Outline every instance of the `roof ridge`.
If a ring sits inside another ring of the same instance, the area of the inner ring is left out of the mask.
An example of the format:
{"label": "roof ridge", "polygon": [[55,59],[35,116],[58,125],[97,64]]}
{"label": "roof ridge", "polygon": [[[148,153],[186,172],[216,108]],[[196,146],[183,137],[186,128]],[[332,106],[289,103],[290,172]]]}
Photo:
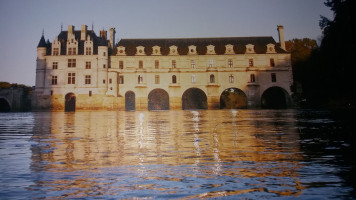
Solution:
{"label": "roof ridge", "polygon": [[196,37],[178,38],[122,38],[119,40],[179,40],[196,39],[221,39],[238,38],[269,38],[273,36],[233,36],[229,37],[227,36],[225,37],[200,37],[202,38]]}

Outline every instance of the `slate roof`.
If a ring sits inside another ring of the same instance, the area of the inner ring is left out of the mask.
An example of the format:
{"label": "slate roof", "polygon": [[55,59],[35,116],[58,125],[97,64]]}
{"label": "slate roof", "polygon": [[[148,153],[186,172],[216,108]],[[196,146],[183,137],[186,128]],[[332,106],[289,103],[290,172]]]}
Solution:
{"label": "slate roof", "polygon": [[[266,45],[271,43],[275,45],[275,49],[277,53],[287,53],[285,50],[281,49],[274,39],[269,36],[263,36],[261,37],[233,37],[211,38],[182,38],[150,39],[122,39],[118,42],[116,46],[125,46],[126,55],[131,56],[136,55],[136,46],[141,46],[145,47],[145,51],[146,55],[152,55],[152,46],[157,46],[161,47],[161,55],[168,55],[170,46],[174,45],[178,47],[178,53],[181,55],[187,55],[188,51],[188,46],[193,45],[197,46],[196,50],[197,50],[198,55],[205,55],[207,50],[207,45],[215,45],[215,54],[220,55],[225,53],[225,45],[229,44],[234,45],[234,50],[236,54],[244,54],[246,50],[246,44],[253,44],[256,54],[262,54],[266,53],[267,47]],[[113,53],[115,55],[117,50],[115,49]]]}
{"label": "slate roof", "polygon": [[[89,35],[93,42],[93,53],[95,56],[98,52],[98,46],[108,46],[109,41],[105,38],[103,37],[98,37],[93,30],[87,30],[87,34],[86,38]],[[68,31],[61,31],[59,35],[58,34],[58,39],[61,43],[61,50],[60,55],[66,55],[66,51],[67,39]],[[84,40],[80,40],[81,33],[80,29],[79,31],[74,31],[75,38],[78,42],[78,48],[77,55],[84,55]],[[51,51],[52,51],[51,47],[51,43],[47,40],[47,44],[44,37],[42,34],[42,36],[37,47],[46,47],[47,49],[47,55],[51,55]]]}
{"label": "slate roof", "polygon": [[[97,36],[93,30],[87,30],[87,33],[86,38],[89,34],[90,37],[93,42],[93,53],[95,56],[98,52],[98,46],[108,46],[108,40],[107,42],[106,38],[100,37]],[[61,55],[66,55],[66,47],[67,41],[68,31],[61,31],[59,35],[58,34],[58,39],[61,43]],[[81,40],[81,32],[80,30],[78,31],[74,31],[75,38],[78,42],[78,50],[77,55],[84,55],[84,40]]]}
{"label": "slate roof", "polygon": [[37,47],[47,47],[47,45],[43,34],[39,42]]}

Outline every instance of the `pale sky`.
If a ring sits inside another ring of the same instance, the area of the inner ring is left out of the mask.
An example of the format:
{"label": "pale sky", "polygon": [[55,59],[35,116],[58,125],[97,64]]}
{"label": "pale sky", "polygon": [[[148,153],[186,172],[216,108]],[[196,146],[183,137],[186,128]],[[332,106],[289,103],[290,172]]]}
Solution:
{"label": "pale sky", "polygon": [[94,23],[94,30],[99,36],[99,30],[104,29],[108,30],[113,26],[116,30],[116,43],[121,38],[182,38],[215,37],[269,36],[271,36],[278,42],[277,25],[284,25],[285,40],[290,40],[294,38],[310,38],[319,40],[321,36],[321,31],[318,24],[321,15],[332,18],[332,12],[322,3],[326,0],[181,0],[177,1],[169,0],[77,0],[62,0],[58,1],[42,0],[0,0],[0,37],[1,41],[0,48],[0,81],[23,84],[30,86],[35,86],[36,50],[43,29],[45,38],[52,42],[60,32],[62,23],[63,30],[67,30],[68,25],[74,25],[76,30],[80,30],[82,24],[88,25],[89,30]]}

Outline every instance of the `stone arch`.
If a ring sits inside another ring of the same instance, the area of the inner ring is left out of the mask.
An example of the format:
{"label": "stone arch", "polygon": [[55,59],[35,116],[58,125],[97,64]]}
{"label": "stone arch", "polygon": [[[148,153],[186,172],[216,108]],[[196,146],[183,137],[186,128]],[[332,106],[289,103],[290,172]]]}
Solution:
{"label": "stone arch", "polygon": [[289,108],[287,107],[291,105],[291,99],[287,91],[280,87],[274,86],[265,90],[262,95],[261,100],[261,107],[263,108],[274,109],[278,109]]}
{"label": "stone arch", "polygon": [[247,97],[245,93],[241,90],[237,88],[228,88],[223,91],[220,96],[220,109],[236,109],[247,108]]}
{"label": "stone arch", "polygon": [[135,93],[132,91],[127,91],[125,94],[125,110],[127,111],[131,111],[135,110]]}
{"label": "stone arch", "polygon": [[183,110],[200,109],[207,109],[207,97],[204,91],[198,88],[189,88],[183,93],[182,98],[182,108]]}
{"label": "stone arch", "polygon": [[169,110],[169,95],[165,90],[161,89],[155,89],[151,91],[148,96],[148,110]]}
{"label": "stone arch", "polygon": [[76,97],[74,93],[69,93],[65,95],[65,112],[74,112],[76,107]]}
{"label": "stone arch", "polygon": [[11,111],[11,107],[8,101],[4,98],[0,98],[0,112],[9,112]]}

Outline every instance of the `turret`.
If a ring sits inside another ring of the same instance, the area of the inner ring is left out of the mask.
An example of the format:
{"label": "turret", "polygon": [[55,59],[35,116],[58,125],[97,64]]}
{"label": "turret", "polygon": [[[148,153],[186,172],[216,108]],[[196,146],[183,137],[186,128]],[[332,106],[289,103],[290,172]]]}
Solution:
{"label": "turret", "polygon": [[37,59],[44,59],[45,54],[46,56],[47,45],[43,34],[42,36],[37,47]]}
{"label": "turret", "polygon": [[283,31],[284,27],[282,25],[278,25],[277,28],[279,36],[280,47],[284,50],[286,50],[284,37],[284,33]]}

